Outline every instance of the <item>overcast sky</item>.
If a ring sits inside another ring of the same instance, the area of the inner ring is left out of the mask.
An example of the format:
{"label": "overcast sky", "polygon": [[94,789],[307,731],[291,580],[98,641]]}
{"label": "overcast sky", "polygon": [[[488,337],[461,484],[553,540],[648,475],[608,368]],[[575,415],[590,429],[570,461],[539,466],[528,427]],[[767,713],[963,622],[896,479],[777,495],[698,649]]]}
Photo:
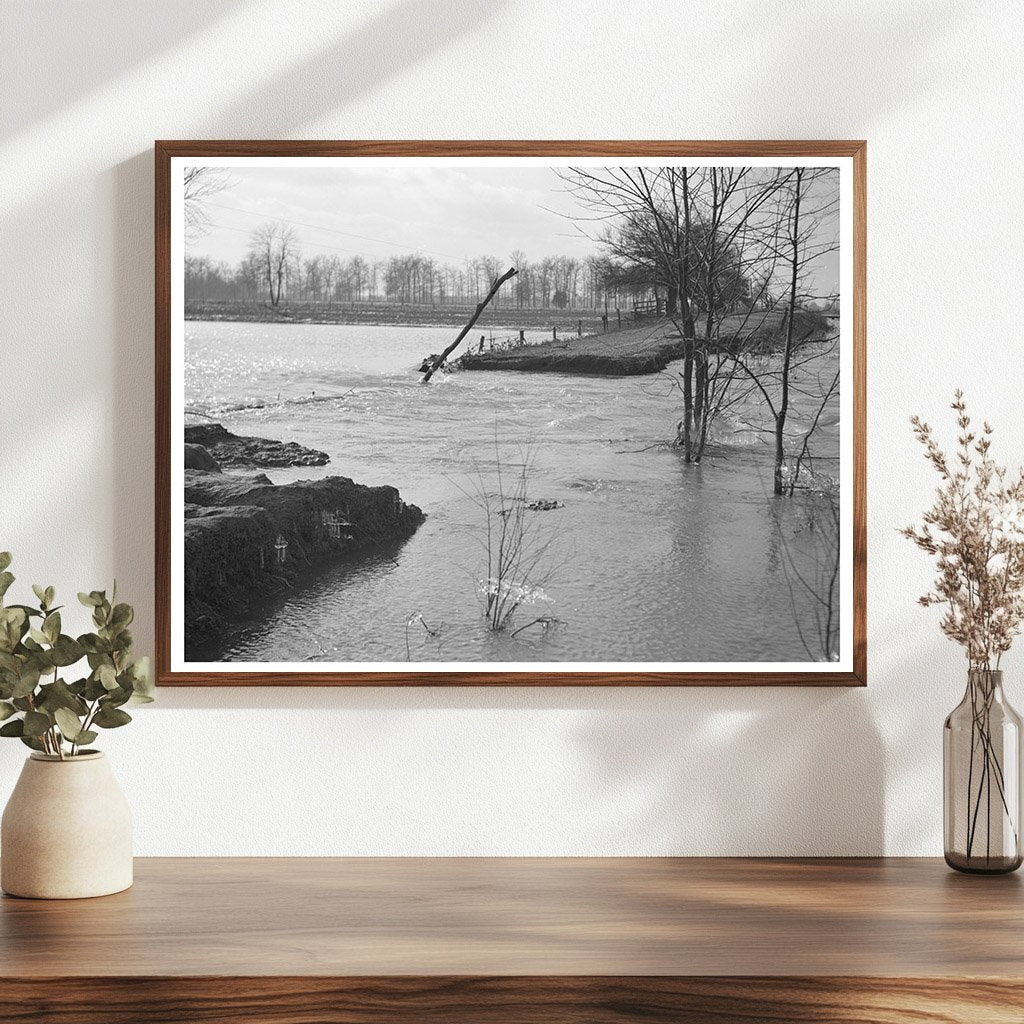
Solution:
{"label": "overcast sky", "polygon": [[304,251],[380,258],[415,251],[452,262],[484,254],[507,258],[513,250],[522,249],[530,260],[561,254],[583,257],[595,252],[595,244],[581,234],[565,215],[578,211],[551,168],[335,167],[232,169],[230,187],[208,201],[207,210],[212,224],[209,232],[194,243],[190,250],[234,265],[246,252],[252,230],[267,220],[282,220],[293,224]]}
{"label": "overcast sky", "polygon": [[[584,258],[601,250],[589,236],[601,231],[603,224],[577,219],[585,214],[552,167],[365,166],[348,164],[329,167],[301,166],[232,168],[228,187],[205,202],[209,230],[189,246],[190,254],[207,256],[234,266],[245,255],[253,229],[266,221],[282,221],[293,226],[305,257],[319,253],[382,258],[416,251],[453,264],[470,256],[493,255],[506,260],[513,250],[523,250],[530,261],[559,254]],[[823,294],[837,289],[838,257],[824,257],[814,269],[815,289]]]}

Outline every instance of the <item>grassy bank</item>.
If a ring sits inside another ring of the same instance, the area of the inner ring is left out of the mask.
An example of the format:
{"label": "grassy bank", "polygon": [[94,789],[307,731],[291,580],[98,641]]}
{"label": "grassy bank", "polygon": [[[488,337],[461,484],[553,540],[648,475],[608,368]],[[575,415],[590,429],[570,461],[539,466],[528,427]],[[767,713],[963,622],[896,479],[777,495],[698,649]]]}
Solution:
{"label": "grassy bank", "polygon": [[674,360],[683,357],[682,341],[674,324],[665,320],[649,322],[646,326],[579,337],[570,337],[563,341],[524,346],[508,350],[464,355],[459,363],[466,370],[516,370],[520,371],[576,373],[616,376],[640,375],[657,372]]}
{"label": "grassy bank", "polygon": [[[507,370],[628,376],[656,373],[684,355],[683,342],[677,324],[669,319],[659,319],[622,329],[560,340],[477,354],[470,352],[458,361],[466,370]],[[726,318],[720,326],[718,344],[724,346],[736,344],[748,349],[779,350],[784,342],[782,314],[769,314],[753,331],[751,322],[738,315]],[[799,312],[796,318],[796,337],[802,340],[812,337],[823,337],[830,330],[828,322],[817,314]]]}

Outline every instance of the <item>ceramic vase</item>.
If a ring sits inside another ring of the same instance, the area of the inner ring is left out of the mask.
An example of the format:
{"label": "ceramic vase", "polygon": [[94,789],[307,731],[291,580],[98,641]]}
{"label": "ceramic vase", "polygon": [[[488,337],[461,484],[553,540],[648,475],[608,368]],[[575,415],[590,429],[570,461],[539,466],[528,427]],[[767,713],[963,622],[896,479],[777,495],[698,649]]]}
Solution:
{"label": "ceramic vase", "polygon": [[131,887],[133,879],[132,823],[130,809],[103,752],[89,751],[64,759],[36,752],[27,759],[3,815],[0,827],[0,887],[10,895],[43,899],[71,899],[109,895]]}

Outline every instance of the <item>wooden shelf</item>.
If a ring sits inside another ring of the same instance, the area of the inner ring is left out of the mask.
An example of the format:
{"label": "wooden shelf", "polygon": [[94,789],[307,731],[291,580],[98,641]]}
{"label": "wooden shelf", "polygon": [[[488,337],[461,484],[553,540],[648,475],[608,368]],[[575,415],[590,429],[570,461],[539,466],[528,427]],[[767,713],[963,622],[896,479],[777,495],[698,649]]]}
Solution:
{"label": "wooden shelf", "polygon": [[4,898],[0,904],[0,1019],[109,1024],[196,1020],[258,1024],[502,1022],[729,1024],[791,1021],[872,1024],[913,1021],[1024,1022],[1024,892],[1020,876],[964,876],[931,859],[312,859],[139,859],[133,890],[92,901],[43,902]]}

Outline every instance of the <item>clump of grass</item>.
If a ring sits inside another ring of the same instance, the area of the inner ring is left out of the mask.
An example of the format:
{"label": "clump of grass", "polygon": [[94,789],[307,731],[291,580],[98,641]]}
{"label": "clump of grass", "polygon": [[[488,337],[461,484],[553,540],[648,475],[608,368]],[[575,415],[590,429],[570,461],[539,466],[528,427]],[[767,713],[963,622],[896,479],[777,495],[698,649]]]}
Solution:
{"label": "clump of grass", "polygon": [[[486,557],[486,565],[476,582],[488,627],[495,632],[507,630],[520,607],[554,603],[544,589],[560,565],[554,547],[558,531],[539,522],[529,494],[533,461],[529,451],[521,451],[513,467],[503,458],[496,435],[493,471],[489,479],[481,469],[468,487],[459,489],[480,509],[482,525],[478,538]],[[514,635],[536,622],[554,621],[551,616],[542,615],[514,631]]]}

